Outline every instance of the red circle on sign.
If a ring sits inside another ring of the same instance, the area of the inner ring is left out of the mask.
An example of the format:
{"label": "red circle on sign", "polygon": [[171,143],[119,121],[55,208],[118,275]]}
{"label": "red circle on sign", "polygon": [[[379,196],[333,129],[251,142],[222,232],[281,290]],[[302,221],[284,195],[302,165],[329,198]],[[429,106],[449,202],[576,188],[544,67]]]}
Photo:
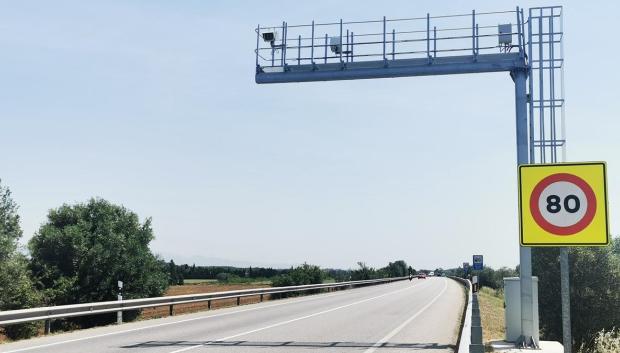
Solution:
{"label": "red circle on sign", "polygon": [[[593,219],[596,212],[596,198],[592,189],[588,183],[581,178],[575,175],[566,173],[557,173],[546,177],[539,182],[533,189],[530,199],[530,210],[533,217],[537,224],[546,231],[559,236],[563,236],[572,235],[581,231],[589,225]],[[538,201],[545,188],[555,182],[561,181],[568,182],[575,185],[583,191],[587,200],[587,209],[583,217],[576,223],[570,226],[565,227],[557,226],[547,221],[542,215],[538,206]]]}

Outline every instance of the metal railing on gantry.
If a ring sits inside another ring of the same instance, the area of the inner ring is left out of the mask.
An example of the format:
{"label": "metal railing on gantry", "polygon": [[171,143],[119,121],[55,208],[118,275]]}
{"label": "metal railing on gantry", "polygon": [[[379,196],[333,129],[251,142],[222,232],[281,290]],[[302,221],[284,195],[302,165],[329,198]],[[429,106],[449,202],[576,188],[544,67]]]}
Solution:
{"label": "metal railing on gantry", "polygon": [[[363,21],[343,21],[290,25],[286,21],[278,26],[256,26],[256,61],[257,83],[269,83],[268,74],[291,72],[346,70],[358,68],[392,67],[413,64],[427,64],[440,63],[453,58],[466,57],[484,61],[484,56],[503,54],[506,59],[513,58],[515,53],[523,57],[525,52],[525,44],[523,11],[517,10],[445,15],[404,18],[386,18]],[[496,71],[507,71],[504,66]],[[487,68],[484,72],[493,71]]]}

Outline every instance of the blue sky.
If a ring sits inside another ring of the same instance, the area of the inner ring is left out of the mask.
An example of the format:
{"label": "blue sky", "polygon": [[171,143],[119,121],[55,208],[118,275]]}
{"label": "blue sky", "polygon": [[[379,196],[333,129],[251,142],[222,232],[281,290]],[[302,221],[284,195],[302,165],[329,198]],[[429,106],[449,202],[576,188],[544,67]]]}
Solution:
{"label": "blue sky", "polygon": [[507,74],[494,74],[259,86],[254,83],[255,24],[306,23],[312,20],[363,19],[459,13],[558,4],[565,6],[565,31],[568,161],[604,160],[608,163],[611,230],[614,235],[620,196],[620,126],[617,111],[619,73],[612,67],[619,50],[612,40],[620,4],[614,1],[545,3],[530,1],[517,3],[489,1],[389,2],[299,2],[181,1],[9,1],[0,2],[0,176],[20,206],[25,243],[44,221],[48,210],[64,203],[82,202],[95,195],[126,206],[143,217],[152,217],[156,238],[152,245],[155,252],[182,261],[218,258],[248,263],[285,265],[305,262],[347,268],[362,260],[376,267],[401,258],[416,267],[454,267],[477,253],[485,254],[485,262],[493,267],[518,264],[517,194],[513,83]]}

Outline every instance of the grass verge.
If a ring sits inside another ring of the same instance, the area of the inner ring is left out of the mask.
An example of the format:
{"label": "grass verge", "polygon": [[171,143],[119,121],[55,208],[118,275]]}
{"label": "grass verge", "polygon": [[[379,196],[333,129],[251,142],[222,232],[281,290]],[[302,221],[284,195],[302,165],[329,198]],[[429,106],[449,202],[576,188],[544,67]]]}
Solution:
{"label": "grass verge", "polygon": [[480,308],[481,321],[483,332],[483,338],[485,344],[491,341],[504,339],[505,335],[505,318],[504,297],[503,292],[494,290],[490,288],[484,287],[478,292],[478,296]]}

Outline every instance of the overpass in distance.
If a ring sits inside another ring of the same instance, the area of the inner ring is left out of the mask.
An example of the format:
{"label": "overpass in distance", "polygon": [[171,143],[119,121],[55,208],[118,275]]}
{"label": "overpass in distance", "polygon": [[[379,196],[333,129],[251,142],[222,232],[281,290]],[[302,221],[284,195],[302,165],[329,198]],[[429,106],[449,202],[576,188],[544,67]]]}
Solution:
{"label": "overpass in distance", "polygon": [[85,330],[42,337],[0,345],[0,352],[10,353],[23,352],[67,353],[146,352],[150,353],[211,352],[298,352],[302,351],[335,352],[406,352],[410,351],[455,352],[465,300],[464,288],[460,283],[445,277],[408,280],[348,290],[266,302],[230,308]]}

